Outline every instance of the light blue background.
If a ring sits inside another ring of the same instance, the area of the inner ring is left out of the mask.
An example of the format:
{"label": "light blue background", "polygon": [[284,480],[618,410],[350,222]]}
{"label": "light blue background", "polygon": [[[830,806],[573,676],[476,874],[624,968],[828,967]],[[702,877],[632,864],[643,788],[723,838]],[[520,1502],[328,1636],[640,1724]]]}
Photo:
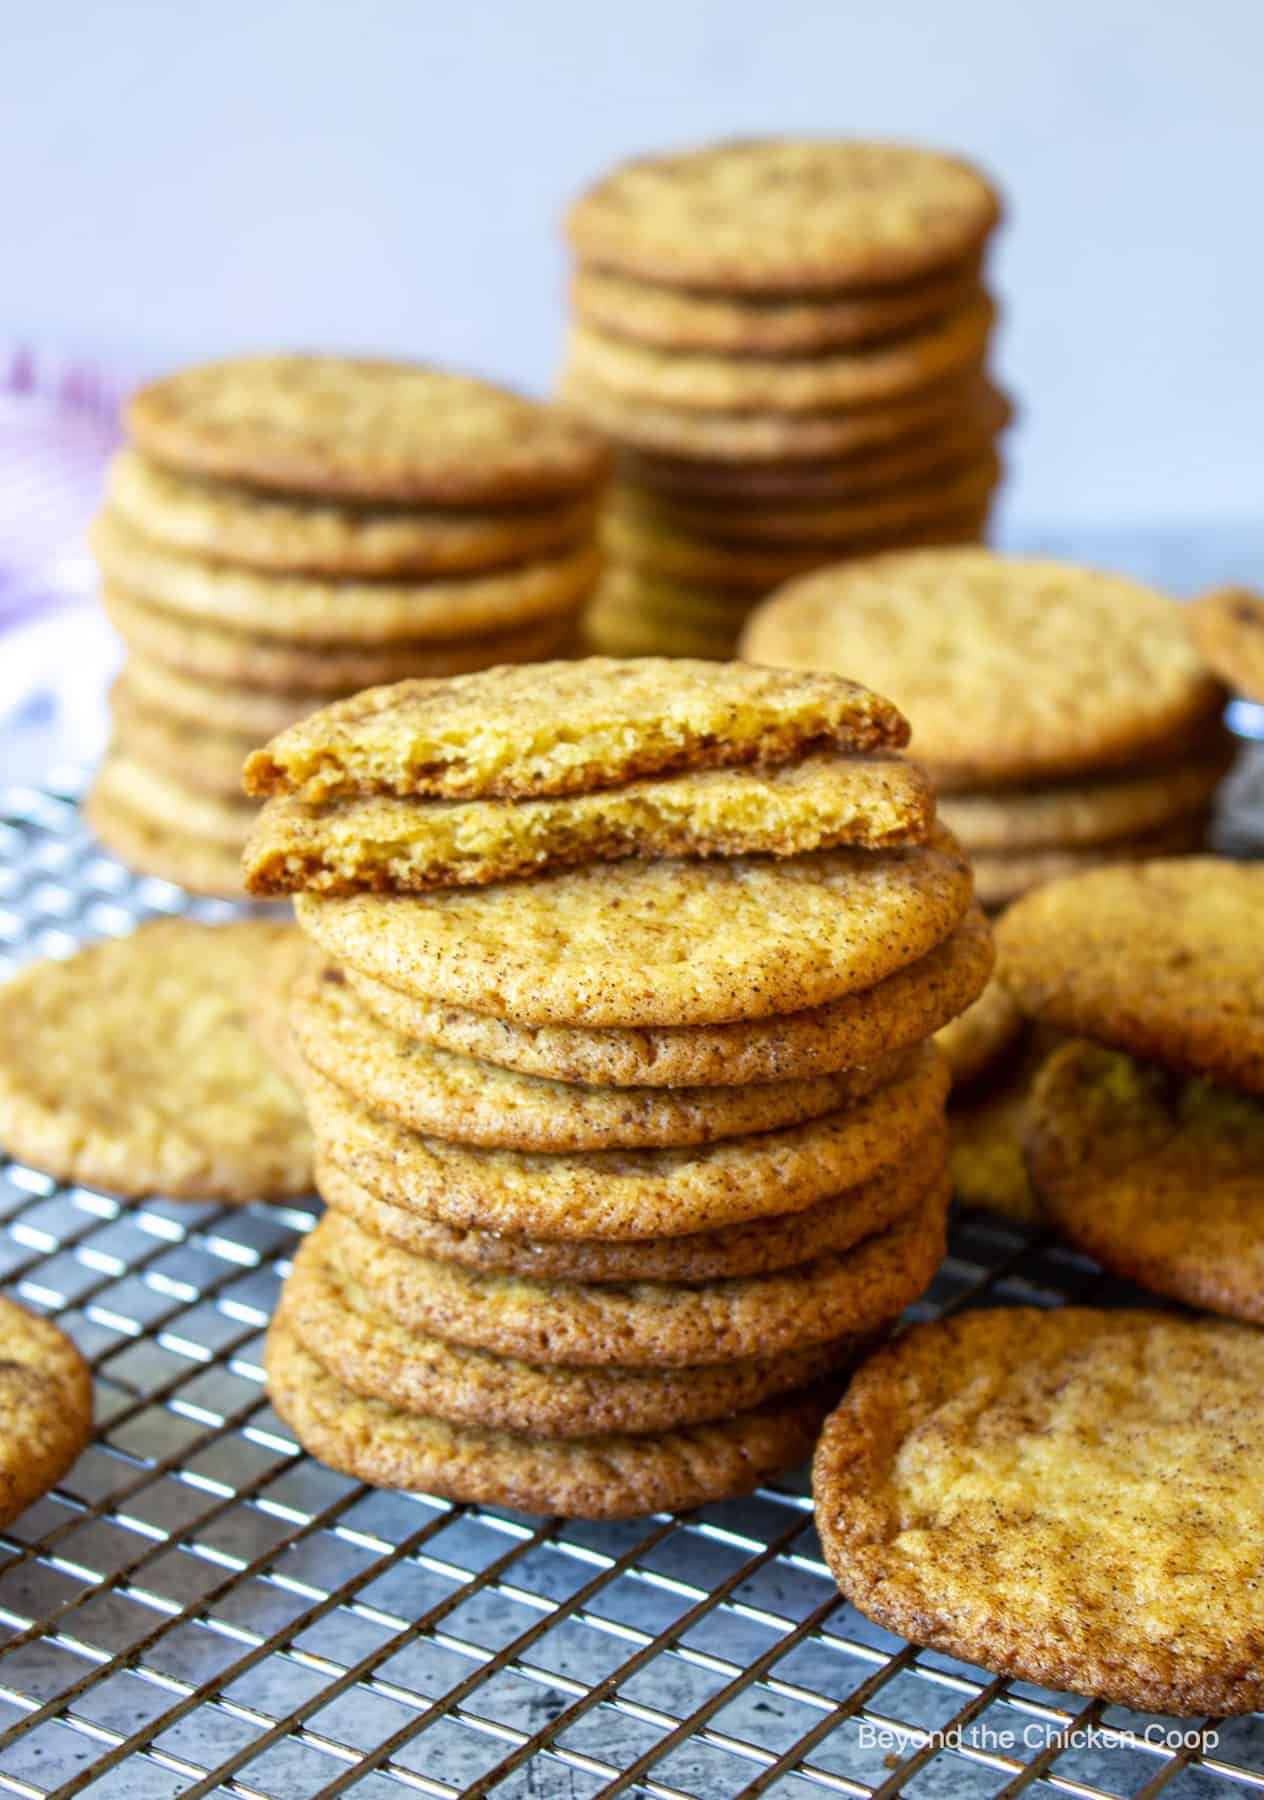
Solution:
{"label": "light blue background", "polygon": [[1261,352],[1264,7],[1241,0],[1126,5],[986,3],[977,0],[836,6],[756,0],[422,4],[393,0],[348,4],[6,4],[0,7],[0,165],[4,169],[0,335],[109,351],[145,366],[237,348],[288,344],[412,351],[544,389],[558,362],[565,299],[557,220],[569,194],[618,156],[733,132],[814,130],[902,135],[962,148],[993,169],[1008,192],[1011,217],[994,262],[1006,310],[1001,366],[1025,407],[1008,506],[1011,525],[1253,520],[1264,493]]}

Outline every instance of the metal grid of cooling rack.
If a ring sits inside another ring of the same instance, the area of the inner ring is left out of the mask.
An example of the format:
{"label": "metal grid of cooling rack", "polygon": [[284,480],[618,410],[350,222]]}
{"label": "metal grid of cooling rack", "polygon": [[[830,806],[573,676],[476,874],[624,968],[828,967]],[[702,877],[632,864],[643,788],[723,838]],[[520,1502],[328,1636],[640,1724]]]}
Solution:
{"label": "metal grid of cooling rack", "polygon": [[[303,1457],[262,1396],[260,1339],[291,1255],[317,1206],[124,1205],[0,1159],[0,1281],[28,1306],[57,1315],[96,1366],[99,1436],[63,1483],[0,1537],[0,1790],[23,1796],[329,1800],[354,1786],[365,1800],[401,1794],[555,1800],[636,1794],[663,1800],[921,1795],[953,1800],[1024,1793],[1200,1799],[1264,1791],[1264,1718],[1198,1722],[1174,1743],[1167,1723],[1000,1679],[882,1633],[841,1602],[821,1561],[803,1479],[692,1515],[605,1526],[543,1519],[365,1488]],[[129,874],[95,848],[80,823],[69,776],[45,789],[0,793],[0,972],[34,954],[60,954],[154,912],[227,912]],[[1049,1243],[977,1217],[957,1223],[950,1256],[917,1316],[969,1303],[1112,1297],[1091,1264]]]}

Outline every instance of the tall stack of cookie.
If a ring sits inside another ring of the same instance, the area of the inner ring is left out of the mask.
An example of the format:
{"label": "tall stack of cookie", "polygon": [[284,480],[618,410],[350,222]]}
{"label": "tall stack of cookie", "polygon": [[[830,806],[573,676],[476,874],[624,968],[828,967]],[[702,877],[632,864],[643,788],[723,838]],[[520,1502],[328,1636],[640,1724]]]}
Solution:
{"label": "tall stack of cookie", "polygon": [[928,767],[940,794],[940,815],[971,856],[979,898],[985,906],[1000,907],[1040,882],[1105,862],[1132,861],[1198,846],[1232,751],[1218,722],[1224,694],[1190,643],[1179,604],[1131,580],[1053,561],[1001,556],[980,548],[942,548],[893,554],[822,570],[788,584],[757,611],[742,637],[743,653],[763,663],[802,668],[845,669],[892,696],[915,722],[913,752]]}
{"label": "tall stack of cookie", "polygon": [[729,656],[750,607],[778,583],[821,564],[898,545],[978,539],[1001,473],[995,446],[1009,407],[985,375],[995,311],[983,285],[983,251],[1000,214],[997,196],[981,173],[955,158],[907,147],[859,141],[742,141],[622,165],[579,198],[566,227],[578,264],[572,288],[574,314],[562,389],[565,404],[619,447],[619,471],[605,527],[611,562],[585,624],[593,649]]}
{"label": "tall stack of cookie", "polygon": [[241,894],[240,855],[255,811],[240,793],[240,765],[253,747],[332,697],[412,675],[443,675],[557,653],[597,575],[595,518],[607,457],[597,443],[554,411],[479,381],[419,365],[298,355],[248,358],[188,370],[140,390],[127,411],[131,442],[111,467],[107,505],[92,535],[109,613],[128,645],[128,665],[112,693],[114,735],[87,809],[100,838],[135,867],[208,893]]}
{"label": "tall stack of cookie", "polygon": [[269,1338],[272,1401],[309,1451],[365,1479],[544,1511],[614,1517],[734,1495],[800,1459],[820,1426],[838,1369],[927,1285],[942,1252],[946,1194],[943,1062],[927,1039],[982,990],[992,951],[963,860],[937,826],[926,776],[896,753],[908,729],[890,704],[842,679],[682,661],[591,659],[383,689],[325,709],[249,759],[247,783],[268,799],[246,857],[255,892],[293,892],[310,951],[287,972],[289,1057],[307,1101],[328,1215],[301,1251]]}

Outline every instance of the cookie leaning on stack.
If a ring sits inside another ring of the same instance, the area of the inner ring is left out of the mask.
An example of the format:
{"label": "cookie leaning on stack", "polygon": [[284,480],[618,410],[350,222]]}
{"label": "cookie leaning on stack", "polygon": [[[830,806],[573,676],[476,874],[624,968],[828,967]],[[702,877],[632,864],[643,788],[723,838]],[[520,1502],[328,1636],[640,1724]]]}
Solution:
{"label": "cookie leaning on stack", "polygon": [[728,656],[751,605],[778,582],[824,563],[901,544],[977,539],[1001,474],[994,446],[1010,410],[983,373],[994,315],[982,283],[982,252],[1000,214],[996,194],[979,172],[957,159],[906,146],[824,140],[746,141],[630,162],[609,173],[574,203],[566,225],[578,264],[562,397],[574,412],[620,447],[620,476],[605,523],[611,566],[586,617],[587,638],[596,650]]}
{"label": "cookie leaning on stack", "polygon": [[846,681],[731,665],[590,659],[372,691],[313,716],[249,759],[247,785],[268,798],[245,860],[256,891],[294,891],[311,954],[288,972],[288,1058],[306,1094],[328,1215],[301,1253],[268,1341],[272,1400],[308,1449],[362,1478],[545,1511],[616,1517],[737,1494],[803,1457],[830,1403],[830,1376],[926,1286],[942,1252],[946,1191],[943,1108],[948,1076],[927,1038],[978,994],[990,971],[990,940],[956,849],[936,827],[926,778],[894,755],[908,731],[894,707]]}
{"label": "cookie leaning on stack", "polygon": [[1264,1322],[1264,868],[1207,857],[1157,861],[1136,868],[1099,870],[1048,886],[1011,909],[999,926],[1004,981],[1025,1015],[1075,1036],[1044,1063],[1029,1101],[1023,1140],[1032,1186],[1051,1222],[1073,1243],[1111,1270],[1159,1293],[1259,1324]]}
{"label": "cookie leaning on stack", "polygon": [[890,694],[915,722],[914,753],[926,764],[941,796],[940,813],[972,858],[979,899],[998,907],[1040,882],[1104,862],[1132,861],[1201,844],[1207,811],[1229,760],[1218,718],[1224,694],[1189,643],[1180,607],[1160,594],[1121,577],[1050,561],[1002,556],[985,550],[944,548],[883,556],[818,572],[789,584],[757,611],[742,638],[743,653],[764,663],[803,668],[845,668]]}
{"label": "cookie leaning on stack", "polygon": [[129,646],[129,662],[112,695],[114,736],[87,809],[99,836],[134,866],[209,893],[240,894],[239,855],[254,813],[240,791],[240,766],[251,748],[329,697],[414,674],[439,676],[556,653],[596,577],[595,521],[606,458],[596,443],[551,410],[479,381],[420,365],[298,355],[248,358],[187,370],[140,390],[127,411],[131,442],[111,468],[107,505],[92,534],[109,614]]}

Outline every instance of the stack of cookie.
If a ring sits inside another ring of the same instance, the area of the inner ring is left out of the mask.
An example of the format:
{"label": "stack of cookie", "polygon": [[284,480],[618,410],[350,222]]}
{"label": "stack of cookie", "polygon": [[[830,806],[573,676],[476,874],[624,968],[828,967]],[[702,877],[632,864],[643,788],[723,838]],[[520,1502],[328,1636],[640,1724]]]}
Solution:
{"label": "stack of cookie", "polygon": [[289,1058],[306,1097],[328,1215],[301,1252],[269,1338],[272,1400],[309,1451],[365,1479],[542,1511],[617,1517],[741,1493],[804,1455],[825,1413],[837,1369],[927,1285],[941,1255],[947,1190],[943,1112],[948,1072],[927,1039],[985,985],[992,951],[963,860],[936,825],[928,780],[897,752],[908,729],[890,704],[842,679],[696,662],[588,660],[387,688],[335,705],[282,735],[247,763],[247,785],[268,798],[245,859],[255,892],[294,892],[310,955],[287,975]]}
{"label": "stack of cookie", "polygon": [[311,356],[254,357],[189,370],[141,390],[127,410],[131,442],[111,467],[107,505],[93,532],[108,612],[128,644],[129,662],[112,695],[114,734],[87,809],[100,838],[133,866],[207,893],[241,894],[240,855],[254,813],[239,789],[241,764],[251,748],[332,697],[411,675],[442,675],[553,654],[568,637],[598,569],[594,527],[606,456],[597,443],[553,411],[487,384],[423,366]]}
{"label": "stack of cookie", "polygon": [[1000,907],[1038,883],[1104,862],[1135,860],[1201,845],[1210,807],[1231,755],[1220,722],[1223,693],[1189,642],[1181,607],[1165,596],[1124,578],[1050,561],[1004,557],[980,548],[939,548],[839,565],[790,583],[761,607],[743,634],[742,653],[759,662],[790,667],[846,670],[891,695],[916,723],[912,750],[929,769],[940,794],[940,815],[972,858],[978,895],[984,906]]}
{"label": "stack of cookie", "polygon": [[1190,1305],[1264,1325],[1264,867],[1208,857],[1159,860],[1137,869],[1104,869],[1050,885],[1013,907],[999,927],[1002,978],[1025,1016],[1073,1037],[1043,1062],[1022,1120],[1022,1140],[1030,1181],[1043,1211],[1070,1241],[1114,1273]]}
{"label": "stack of cookie", "polygon": [[995,313],[982,281],[982,253],[999,216],[997,196],[979,171],[956,159],[912,148],[860,141],[746,141],[626,164],[602,179],[574,204],[566,228],[578,265],[571,292],[575,315],[562,387],[566,404],[619,447],[621,465],[606,524],[610,564],[585,626],[594,649],[731,656],[743,618],[761,595],[791,576],[839,558],[904,544],[978,539],[1001,473],[995,446],[1009,409],[984,372]]}

